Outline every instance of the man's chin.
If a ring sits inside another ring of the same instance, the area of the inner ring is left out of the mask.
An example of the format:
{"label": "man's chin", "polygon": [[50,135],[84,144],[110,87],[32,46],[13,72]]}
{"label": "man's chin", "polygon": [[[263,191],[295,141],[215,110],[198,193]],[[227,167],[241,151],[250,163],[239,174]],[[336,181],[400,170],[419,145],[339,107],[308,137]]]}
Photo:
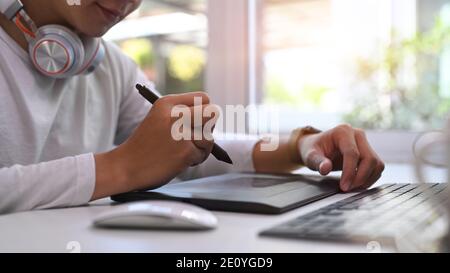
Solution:
{"label": "man's chin", "polygon": [[107,33],[110,29],[112,27],[106,27],[102,29],[91,29],[87,31],[81,31],[80,33],[86,36],[91,37],[97,37],[97,38],[101,37]]}

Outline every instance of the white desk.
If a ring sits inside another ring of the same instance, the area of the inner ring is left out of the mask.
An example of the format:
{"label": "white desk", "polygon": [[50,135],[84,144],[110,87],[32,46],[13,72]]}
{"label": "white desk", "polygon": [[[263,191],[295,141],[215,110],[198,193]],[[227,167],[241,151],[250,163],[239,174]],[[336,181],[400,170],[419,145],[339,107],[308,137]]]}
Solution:
{"label": "white desk", "polygon": [[[67,249],[69,242],[75,241],[80,247],[81,252],[240,252],[368,252],[366,245],[352,245],[259,237],[258,232],[272,226],[349,196],[350,195],[337,195],[281,215],[274,216],[220,212],[215,212],[221,222],[216,230],[210,231],[179,232],[175,231],[147,231],[111,230],[99,229],[92,227],[91,222],[92,218],[101,212],[110,208],[111,201],[106,199],[95,202],[88,206],[75,208],[26,212],[0,216],[0,252],[71,252]],[[406,165],[389,165],[386,169],[383,177],[377,185],[383,183],[398,183],[415,181],[413,172],[411,167]],[[445,173],[441,170],[433,170],[433,179],[439,181],[445,181]],[[382,247],[382,251],[391,252],[392,248]]]}

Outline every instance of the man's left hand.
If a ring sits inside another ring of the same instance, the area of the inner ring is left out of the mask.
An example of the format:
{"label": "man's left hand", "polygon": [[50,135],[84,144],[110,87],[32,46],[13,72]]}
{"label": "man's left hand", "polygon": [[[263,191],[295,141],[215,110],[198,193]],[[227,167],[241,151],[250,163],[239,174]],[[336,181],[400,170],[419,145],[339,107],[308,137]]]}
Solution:
{"label": "man's left hand", "polygon": [[313,170],[319,171],[323,175],[327,175],[332,171],[337,171],[342,170],[340,189],[346,192],[353,190],[367,188],[374,184],[380,178],[385,166],[383,162],[370,146],[363,130],[355,129],[348,125],[341,125],[333,129],[318,134],[302,136],[299,140],[299,148],[302,160],[304,165]]}

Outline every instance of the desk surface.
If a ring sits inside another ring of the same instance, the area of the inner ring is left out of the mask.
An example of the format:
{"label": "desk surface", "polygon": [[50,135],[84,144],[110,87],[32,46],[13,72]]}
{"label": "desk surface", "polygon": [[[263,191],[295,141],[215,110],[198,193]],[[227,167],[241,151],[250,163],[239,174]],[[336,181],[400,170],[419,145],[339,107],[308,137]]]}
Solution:
{"label": "desk surface", "polygon": [[[183,232],[177,231],[109,230],[94,228],[91,223],[93,218],[100,213],[110,208],[111,203],[108,199],[100,200],[84,207],[26,212],[0,216],[0,252],[69,252],[79,250],[83,252],[236,252],[240,253],[251,252],[368,252],[366,245],[355,245],[259,237],[258,233],[262,230],[347,197],[352,194],[339,194],[281,215],[276,216],[221,212],[214,212],[219,219],[219,227],[212,231],[199,231]],[[415,182],[413,168],[406,165],[388,165],[382,179],[376,184],[389,183]],[[445,173],[441,170],[432,170],[434,181],[440,182],[445,180]],[[382,246],[382,251],[391,252],[394,248]]]}

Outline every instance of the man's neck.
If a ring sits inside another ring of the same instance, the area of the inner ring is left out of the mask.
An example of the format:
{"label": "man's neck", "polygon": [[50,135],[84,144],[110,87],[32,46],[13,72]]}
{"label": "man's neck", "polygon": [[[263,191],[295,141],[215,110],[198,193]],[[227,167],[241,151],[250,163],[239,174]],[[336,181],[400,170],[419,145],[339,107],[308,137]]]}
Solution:
{"label": "man's neck", "polygon": [[[22,0],[26,11],[35,23],[38,28],[43,25],[52,24],[63,24],[62,19],[58,17],[56,12],[51,9],[51,5],[48,5],[48,8],[42,8],[42,5],[45,5],[45,0],[40,1]],[[0,27],[21,47],[25,50],[29,49],[28,48],[28,43],[24,35],[14,23],[6,18],[5,16],[0,14]]]}

